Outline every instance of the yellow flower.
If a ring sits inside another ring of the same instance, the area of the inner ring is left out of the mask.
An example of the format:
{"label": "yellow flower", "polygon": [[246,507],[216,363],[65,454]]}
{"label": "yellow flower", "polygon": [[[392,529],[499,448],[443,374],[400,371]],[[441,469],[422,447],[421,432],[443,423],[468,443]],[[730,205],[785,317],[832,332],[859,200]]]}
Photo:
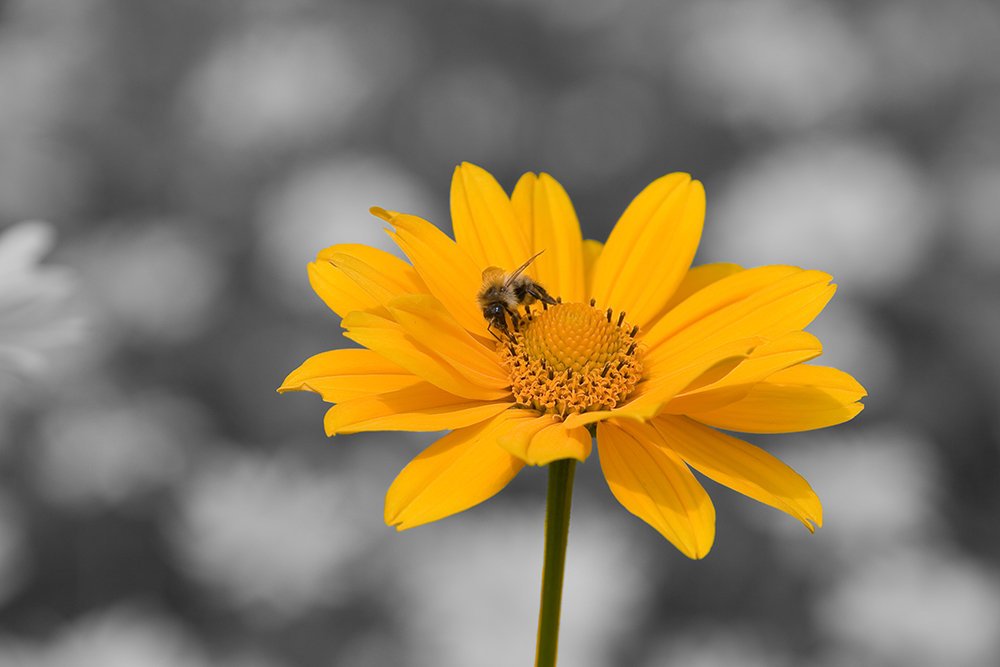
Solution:
{"label": "yellow flower", "polygon": [[[847,421],[860,412],[864,389],[850,376],[833,368],[803,364],[821,354],[821,342],[804,330],[835,293],[828,274],[789,266],[742,267],[728,263],[690,267],[701,235],[705,208],[704,189],[686,174],[671,174],[654,181],[629,204],[605,244],[583,240],[575,212],[565,190],[549,175],[525,174],[509,198],[489,172],[465,162],[453,173],[451,209],[455,241],[421,218],[374,208],[370,211],[394,227],[389,232],[411,263],[370,247],[348,243],[324,249],[308,267],[312,288],[341,317],[346,336],[366,348],[328,351],[314,356],[287,377],[279,391],[311,390],[333,404],[324,418],[327,435],[382,430],[451,431],[406,466],[386,494],[385,521],[401,530],[443,518],[482,502],[502,489],[526,464],[542,465],[561,459],[587,460],[595,431],[602,470],[615,497],[692,559],[706,556],[714,540],[716,510],[691,470],[792,515],[812,530],[823,521],[818,496],[801,476],[764,451],[714,428],[752,433],[782,433],[815,429]],[[510,272],[543,250],[525,272],[562,302],[520,311],[507,336],[491,334],[477,301],[487,266]]]}

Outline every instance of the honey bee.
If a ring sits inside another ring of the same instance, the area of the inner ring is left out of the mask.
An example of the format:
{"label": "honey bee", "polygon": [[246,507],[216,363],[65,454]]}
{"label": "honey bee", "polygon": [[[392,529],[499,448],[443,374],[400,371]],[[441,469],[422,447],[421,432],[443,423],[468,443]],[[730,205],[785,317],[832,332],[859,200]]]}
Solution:
{"label": "honey bee", "polygon": [[488,329],[495,338],[500,339],[493,331],[494,326],[505,335],[509,337],[505,314],[509,314],[515,323],[520,319],[516,309],[522,305],[529,305],[537,300],[547,304],[557,303],[539,283],[523,273],[528,267],[543,251],[539,251],[508,276],[502,268],[494,266],[487,267],[482,273],[483,284],[477,296],[477,303],[482,310],[484,317],[488,323]]}

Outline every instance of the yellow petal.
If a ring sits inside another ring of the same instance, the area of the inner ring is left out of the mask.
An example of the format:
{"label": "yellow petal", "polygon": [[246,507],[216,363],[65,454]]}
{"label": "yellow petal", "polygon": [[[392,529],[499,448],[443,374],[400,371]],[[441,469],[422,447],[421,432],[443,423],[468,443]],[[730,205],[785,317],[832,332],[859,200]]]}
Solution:
{"label": "yellow petal", "polygon": [[[376,249],[363,246],[358,246],[369,251],[375,251],[380,254],[371,258],[372,253],[367,252],[363,253],[335,252],[330,255],[329,263],[353,281],[379,304],[385,307],[392,298],[406,294],[418,294],[427,293],[428,289],[413,267],[392,255]],[[361,257],[369,254],[369,262]],[[372,263],[371,259],[379,260]]]}
{"label": "yellow petal", "polygon": [[662,406],[702,375],[720,367],[728,370],[750,355],[756,347],[765,341],[755,337],[728,342],[694,360],[688,361],[671,370],[640,383],[629,397],[627,401],[613,411],[624,417],[647,419],[661,410]]}
{"label": "yellow petal", "polygon": [[714,541],[715,529],[715,509],[706,492],[677,454],[662,444],[662,440],[651,427],[635,423],[600,422],[597,428],[598,448],[602,469],[612,492],[625,508],[648,523],[690,558],[702,558],[708,553]]}
{"label": "yellow petal", "polygon": [[471,400],[456,396],[424,382],[414,386],[388,393],[362,397],[334,405],[327,412],[324,422],[327,435],[384,430],[429,431],[461,428],[491,418],[509,408],[513,404],[504,402]]}
{"label": "yellow petal", "polygon": [[497,439],[497,443],[511,454],[530,465],[546,465],[554,461],[564,459],[575,459],[584,462],[592,450],[592,439],[589,432],[585,427],[571,428],[567,429],[555,415],[544,415],[534,419],[526,420],[510,431]]}
{"label": "yellow petal", "polygon": [[700,239],[705,213],[704,188],[686,174],[671,174],[653,182],[634,199],[615,226],[598,261],[594,282],[594,296],[602,308],[607,306],[628,312],[629,321],[644,329],[662,310],[689,269]]}
{"label": "yellow petal", "polygon": [[509,376],[500,366],[498,357],[492,347],[488,348],[474,338],[461,326],[435,297],[425,294],[400,296],[387,304],[394,318],[413,339],[436,353],[467,378],[479,386],[502,390],[510,386]]}
{"label": "yellow petal", "polygon": [[451,191],[451,213],[455,239],[481,269],[493,265],[512,271],[518,267],[532,255],[530,251],[530,240],[526,237],[509,198],[494,177],[480,167],[464,162],[454,170]]}
{"label": "yellow petal", "polygon": [[[428,222],[415,216],[397,214],[383,211],[388,217],[387,221],[395,227],[395,231],[388,232],[408,257],[431,293],[439,299],[463,327],[475,334],[489,338],[482,312],[476,305],[476,296],[481,286],[482,266],[478,266],[467,253],[445,234]],[[377,214],[382,209],[373,209],[373,213]]]}
{"label": "yellow petal", "polygon": [[511,428],[506,430],[496,438],[497,445],[512,455],[528,463],[528,449],[533,438],[544,429],[560,423],[558,416],[551,414],[540,415],[532,410],[517,410],[518,413],[524,413],[523,419],[519,422],[510,424]]}
{"label": "yellow petal", "polygon": [[579,223],[570,199],[560,184],[550,176],[544,173],[537,177],[529,173],[520,179],[510,199],[518,217],[529,233],[532,254],[543,251],[533,262],[535,278],[554,296],[558,296],[567,302],[583,301],[585,296],[583,247]]}
{"label": "yellow petal", "polygon": [[381,253],[404,265],[401,260],[379,250],[358,244],[339,244],[325,249],[318,253],[317,260],[308,264],[307,269],[310,285],[328,307],[343,318],[348,313],[355,310],[374,313],[385,316],[387,312],[374,298],[352,279],[330,263],[329,258],[338,252],[353,253],[361,255]]}
{"label": "yellow petal", "polygon": [[790,275],[803,272],[800,268],[788,266],[773,265],[735,272],[731,275],[710,283],[673,307],[649,329],[643,331],[642,338],[655,355],[657,348],[679,332],[694,325],[710,316],[744,300],[752,295]]}
{"label": "yellow petal", "polygon": [[533,437],[527,451],[527,462],[532,465],[546,465],[554,461],[564,459],[572,459],[584,461],[589,457],[592,449],[592,437],[586,427],[566,428],[561,424],[555,424],[547,427]]}
{"label": "yellow petal", "polygon": [[753,387],[746,397],[737,402],[707,412],[689,413],[691,418],[713,427],[748,433],[788,433],[822,428],[849,421],[865,407],[857,401],[866,395],[865,389],[849,375],[833,368],[819,366],[797,365],[776,373]]}
{"label": "yellow petal", "polygon": [[690,465],[711,479],[759,501],[777,508],[800,520],[811,531],[816,531],[811,523],[822,526],[822,507],[818,498],[806,480],[786,465],[761,449],[697,423],[685,417],[663,416],[649,422],[662,434],[665,441]]}
{"label": "yellow petal", "polygon": [[603,251],[604,244],[598,241],[590,239],[585,239],[582,244],[585,288],[584,295],[593,295],[594,276],[598,259]]}
{"label": "yellow petal", "polygon": [[714,311],[664,339],[657,330],[662,325],[671,321],[675,312],[682,309],[688,302],[697,300],[699,296],[733,279],[738,279],[752,271],[745,271],[711,285],[662,318],[643,339],[650,347],[645,358],[648,372],[656,373],[660,367],[669,368],[677,364],[679,359],[698,355],[729,340],[758,336],[774,339],[791,331],[800,330],[813,320],[833,295],[836,285],[829,285],[830,275],[817,271],[796,271],[737,302]]}
{"label": "yellow petal", "polygon": [[484,387],[463,374],[432,348],[415,339],[398,323],[366,313],[352,312],[345,317],[342,323],[347,330],[345,336],[378,353],[387,359],[446,391],[465,398],[483,400],[497,399],[509,395],[509,390]]}
{"label": "yellow petal", "polygon": [[719,368],[722,374],[727,373],[748,357],[755,347],[764,341],[760,338],[751,338],[728,343],[689,363],[639,383],[624,403],[612,409],[570,414],[564,421],[565,428],[575,428],[611,418],[645,421],[660,413],[664,405],[701,376],[707,374],[715,377]]}
{"label": "yellow petal", "polygon": [[288,376],[277,392],[296,391],[312,391],[318,393],[328,402],[341,402],[364,396],[394,391],[415,385],[423,380],[372,351],[365,349],[341,349],[321,353],[310,358]]}
{"label": "yellow petal", "polygon": [[[529,240],[533,239],[534,217],[534,203],[535,195],[534,191],[537,184],[537,176],[531,172],[526,172],[518,181],[511,195],[510,200],[517,219],[522,227],[525,238]],[[532,248],[535,253],[539,250]]]}
{"label": "yellow petal", "polygon": [[737,264],[725,263],[713,263],[693,267],[686,273],[673,295],[657,315],[653,317],[652,322],[656,322],[663,315],[673,309],[689,297],[713,283],[745,270]]}
{"label": "yellow petal", "polygon": [[453,431],[439,440],[409,463],[396,478],[387,492],[385,506],[385,523],[402,530],[431,522],[460,512],[484,501],[503,489],[525,464],[495,444],[495,433],[507,420],[508,411],[490,420]]}
{"label": "yellow petal", "polygon": [[684,414],[712,410],[740,400],[749,394],[755,385],[779,371],[812,359],[822,354],[822,346],[819,340],[807,332],[795,331],[766,342],[755,348],[751,354],[734,369],[719,379],[701,386],[690,386],[662,407],[664,412],[674,414]]}

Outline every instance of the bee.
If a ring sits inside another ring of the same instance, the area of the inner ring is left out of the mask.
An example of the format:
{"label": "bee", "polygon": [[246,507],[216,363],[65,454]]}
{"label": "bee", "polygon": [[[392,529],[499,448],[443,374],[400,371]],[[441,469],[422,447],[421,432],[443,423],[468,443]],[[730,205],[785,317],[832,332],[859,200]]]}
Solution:
{"label": "bee", "polygon": [[557,303],[539,283],[523,273],[542,251],[533,256],[508,276],[502,268],[494,266],[487,267],[482,273],[483,284],[477,296],[477,304],[482,309],[483,315],[488,323],[488,329],[495,338],[500,339],[493,330],[493,326],[505,335],[509,337],[505,314],[509,314],[515,323],[520,319],[516,309],[522,305],[529,305],[537,300],[552,305]]}

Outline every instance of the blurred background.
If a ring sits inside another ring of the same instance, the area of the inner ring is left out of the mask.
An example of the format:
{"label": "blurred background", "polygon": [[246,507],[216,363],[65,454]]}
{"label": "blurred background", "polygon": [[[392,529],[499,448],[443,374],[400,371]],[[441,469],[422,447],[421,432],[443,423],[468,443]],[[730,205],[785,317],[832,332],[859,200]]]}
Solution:
{"label": "blurred background", "polygon": [[395,433],[324,437],[319,396],[274,393],[286,374],[312,354],[343,345],[338,320],[310,290],[305,267],[322,247],[349,240],[391,248],[369,205],[416,213],[449,230],[448,191],[453,166],[466,159],[491,171],[509,191],[523,171],[551,172],[572,196],[587,237],[603,240],[625,206],[645,184],[670,171],[687,171],[706,184],[707,226],[697,262],[791,263],[831,272],[841,289],[812,329],[826,344],[821,362],[851,372],[868,390],[867,409],[853,422],[829,431],[748,439],[778,455],[810,480],[825,505],[825,526],[812,536],[794,519],[705,480],[719,512],[716,545],[705,561],[692,562],[613,500],[595,458],[578,468],[564,604],[560,661],[567,666],[992,666],[1000,661],[1000,143],[1000,6],[987,0],[701,0],[694,2],[651,0],[243,0],[0,0],[0,665],[19,667],[521,666],[532,663],[541,564],[545,470],[527,469],[496,499],[447,520],[399,534],[382,523],[383,494],[399,470],[436,435]]}

